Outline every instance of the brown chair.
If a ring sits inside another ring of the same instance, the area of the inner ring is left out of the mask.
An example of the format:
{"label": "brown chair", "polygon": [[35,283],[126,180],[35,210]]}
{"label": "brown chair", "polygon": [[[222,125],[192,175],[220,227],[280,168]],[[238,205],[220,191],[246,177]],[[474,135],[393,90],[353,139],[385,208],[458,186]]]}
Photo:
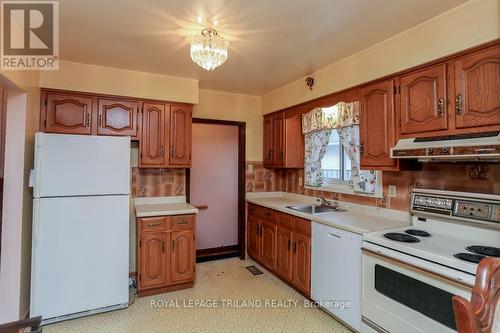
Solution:
{"label": "brown chair", "polygon": [[491,258],[489,257],[484,259],[479,263],[476,274],[476,281],[473,288],[470,302],[462,297],[455,295],[453,299],[454,312],[458,333],[493,333],[493,328],[496,308],[500,301],[500,258]]}

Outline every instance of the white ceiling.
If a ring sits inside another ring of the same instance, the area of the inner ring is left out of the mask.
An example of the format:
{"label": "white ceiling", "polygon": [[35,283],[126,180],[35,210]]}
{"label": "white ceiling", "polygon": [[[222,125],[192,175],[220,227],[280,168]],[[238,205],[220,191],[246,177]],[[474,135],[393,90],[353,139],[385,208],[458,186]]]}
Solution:
{"label": "white ceiling", "polygon": [[[405,30],[467,1],[464,0],[209,0],[61,0],[60,5],[60,39],[61,59],[84,63],[198,79],[201,88],[259,95],[270,91]],[[219,19],[218,29],[225,38],[231,41],[228,61],[214,71],[208,72],[198,67],[189,57],[189,39],[203,28],[195,22],[198,15],[210,19]]]}

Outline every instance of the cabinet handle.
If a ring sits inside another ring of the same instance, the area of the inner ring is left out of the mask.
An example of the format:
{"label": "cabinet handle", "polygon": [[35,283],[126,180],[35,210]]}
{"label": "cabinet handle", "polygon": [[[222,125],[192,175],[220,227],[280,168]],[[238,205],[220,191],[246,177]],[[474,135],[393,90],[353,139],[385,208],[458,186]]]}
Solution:
{"label": "cabinet handle", "polygon": [[100,114],[99,117],[99,127],[102,127],[102,114]]}
{"label": "cabinet handle", "polygon": [[364,143],[360,143],[359,150],[360,150],[360,154],[364,154]]}
{"label": "cabinet handle", "polygon": [[87,112],[86,119],[86,127],[90,127],[90,113]]}
{"label": "cabinet handle", "polygon": [[287,246],[289,252],[291,249],[291,241],[289,238],[288,243],[288,245]]}
{"label": "cabinet handle", "polygon": [[160,223],[151,223],[147,225],[150,227],[156,227],[160,226]]}
{"label": "cabinet handle", "polygon": [[178,224],[183,224],[181,225],[189,224],[189,221],[185,220],[183,221],[179,221]]}
{"label": "cabinet handle", "polygon": [[282,160],[284,156],[284,152],[282,148],[280,151],[281,158]]}
{"label": "cabinet handle", "polygon": [[164,148],[162,144],[160,147],[160,157],[163,157],[164,153]]}
{"label": "cabinet handle", "polygon": [[165,251],[165,240],[163,240],[162,243],[162,252],[164,255]]}
{"label": "cabinet handle", "polygon": [[443,116],[444,118],[444,98],[440,98],[438,102],[438,116],[442,118]]}
{"label": "cabinet handle", "polygon": [[175,250],[175,240],[172,240],[171,243],[171,248],[172,254]]}
{"label": "cabinet handle", "polygon": [[170,157],[174,157],[174,149],[173,145],[170,145]]}
{"label": "cabinet handle", "polygon": [[456,97],[455,103],[456,113],[457,115],[461,115],[462,113],[462,109],[463,103],[462,94],[458,94]]}
{"label": "cabinet handle", "polygon": [[294,242],[293,248],[293,252],[296,253],[297,251],[297,242]]}

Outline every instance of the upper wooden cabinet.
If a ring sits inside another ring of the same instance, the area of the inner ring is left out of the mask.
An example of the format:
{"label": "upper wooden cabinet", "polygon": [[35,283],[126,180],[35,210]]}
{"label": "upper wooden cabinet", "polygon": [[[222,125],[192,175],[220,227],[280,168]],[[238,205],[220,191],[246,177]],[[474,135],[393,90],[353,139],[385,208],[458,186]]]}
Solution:
{"label": "upper wooden cabinet", "polygon": [[137,136],[139,119],[138,115],[139,105],[139,101],[98,98],[98,120],[97,135],[116,135],[136,137]]}
{"label": "upper wooden cabinet", "polygon": [[180,166],[190,165],[191,161],[191,139],[192,117],[192,113],[191,108],[185,105],[170,105],[170,152],[169,157],[170,165],[182,165]]}
{"label": "upper wooden cabinet", "polygon": [[398,168],[397,160],[390,158],[390,149],[395,145],[395,126],[394,95],[395,87],[394,80],[390,79],[363,87],[361,91],[360,130],[361,156],[361,169],[372,170],[376,169],[381,170],[394,170]]}
{"label": "upper wooden cabinet", "polygon": [[280,112],[264,116],[264,144],[263,155],[264,166],[268,167],[283,168],[304,168],[304,144],[302,132],[301,114],[290,115],[284,112]]}
{"label": "upper wooden cabinet", "polygon": [[189,168],[191,164],[192,104],[150,101],[130,98],[91,94],[84,94],[46,89],[42,89],[41,100],[40,131],[45,132],[67,134],[121,136],[130,136],[132,140],[139,140],[140,154],[139,167],[156,168]]}
{"label": "upper wooden cabinet", "polygon": [[401,129],[401,134],[409,134],[445,130],[448,128],[447,105],[447,64],[443,63],[435,66],[401,76],[399,82],[398,92],[400,93],[399,102],[399,113]]}
{"label": "upper wooden cabinet", "polygon": [[140,167],[162,167],[167,165],[167,159],[165,155],[166,135],[165,137],[166,123],[166,108],[165,104],[160,104],[144,103],[142,111],[142,127],[140,145]]}
{"label": "upper wooden cabinet", "polygon": [[42,95],[42,110],[45,110],[43,121],[43,126],[46,132],[52,133],[73,134],[88,135],[92,134],[93,108],[92,97],[84,95],[74,95],[59,93],[51,93]]}
{"label": "upper wooden cabinet", "polygon": [[497,46],[483,50],[455,59],[455,121],[457,129],[483,126],[500,125],[500,46]]}

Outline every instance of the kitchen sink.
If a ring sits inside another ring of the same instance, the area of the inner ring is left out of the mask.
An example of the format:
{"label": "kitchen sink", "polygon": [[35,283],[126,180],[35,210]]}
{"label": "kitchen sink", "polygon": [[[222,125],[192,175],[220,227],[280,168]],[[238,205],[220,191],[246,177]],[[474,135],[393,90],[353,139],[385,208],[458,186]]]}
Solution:
{"label": "kitchen sink", "polygon": [[327,213],[336,212],[342,212],[347,211],[344,209],[324,206],[316,205],[296,205],[294,206],[287,206],[287,208],[291,209],[305,213],[314,215]]}

